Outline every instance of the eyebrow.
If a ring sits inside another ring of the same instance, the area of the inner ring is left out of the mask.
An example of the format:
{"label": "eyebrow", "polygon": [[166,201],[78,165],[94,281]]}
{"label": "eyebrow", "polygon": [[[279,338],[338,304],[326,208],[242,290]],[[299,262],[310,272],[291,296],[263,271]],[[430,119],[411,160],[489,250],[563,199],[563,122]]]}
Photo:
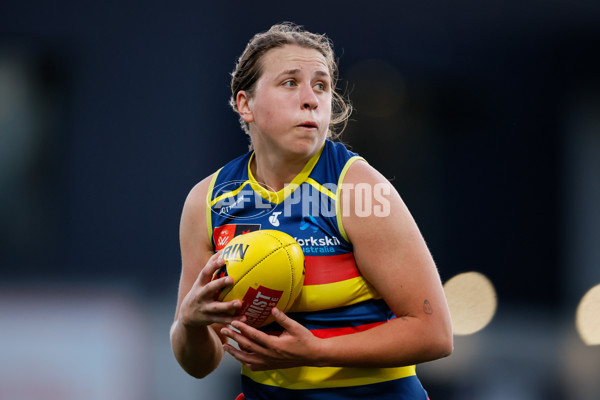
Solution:
{"label": "eyebrow", "polygon": [[[290,75],[296,75],[302,71],[299,69],[289,69],[291,70],[286,70],[282,72],[277,76],[278,78],[283,76]],[[321,70],[319,70],[314,73],[319,77],[323,77],[330,78],[329,73]]]}

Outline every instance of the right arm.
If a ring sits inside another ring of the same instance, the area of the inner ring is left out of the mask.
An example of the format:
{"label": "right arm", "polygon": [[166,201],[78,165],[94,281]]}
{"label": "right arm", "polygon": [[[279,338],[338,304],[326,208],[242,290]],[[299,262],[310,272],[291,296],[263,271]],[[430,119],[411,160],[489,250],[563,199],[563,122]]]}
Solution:
{"label": "right arm", "polygon": [[183,369],[189,374],[197,378],[203,378],[217,368],[224,354],[223,344],[227,343],[227,338],[220,333],[220,328],[242,318],[231,315],[242,306],[240,301],[222,302],[214,300],[217,292],[232,283],[230,276],[211,281],[213,275],[224,263],[213,250],[208,234],[206,220],[206,198],[211,177],[208,177],[193,188],[187,198],[183,209],[180,226],[180,241],[182,260],[182,267],[175,319],[170,331],[171,344],[175,357]]}

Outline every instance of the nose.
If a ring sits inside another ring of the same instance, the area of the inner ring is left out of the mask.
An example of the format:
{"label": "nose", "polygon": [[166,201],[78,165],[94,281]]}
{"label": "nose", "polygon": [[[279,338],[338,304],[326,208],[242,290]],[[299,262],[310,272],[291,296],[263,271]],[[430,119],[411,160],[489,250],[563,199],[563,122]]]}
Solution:
{"label": "nose", "polygon": [[305,85],[302,89],[300,93],[300,98],[303,109],[308,109],[310,110],[318,108],[318,100],[317,96],[310,85]]}

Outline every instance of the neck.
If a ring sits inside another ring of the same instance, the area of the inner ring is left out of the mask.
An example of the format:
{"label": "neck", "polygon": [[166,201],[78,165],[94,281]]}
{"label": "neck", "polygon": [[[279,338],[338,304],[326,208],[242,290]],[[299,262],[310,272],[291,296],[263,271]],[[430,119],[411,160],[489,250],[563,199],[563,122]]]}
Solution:
{"label": "neck", "polygon": [[256,151],[250,166],[253,176],[258,182],[268,190],[277,192],[282,189],[294,179],[302,170],[311,157],[305,158],[283,159],[280,157],[262,153],[257,155]]}

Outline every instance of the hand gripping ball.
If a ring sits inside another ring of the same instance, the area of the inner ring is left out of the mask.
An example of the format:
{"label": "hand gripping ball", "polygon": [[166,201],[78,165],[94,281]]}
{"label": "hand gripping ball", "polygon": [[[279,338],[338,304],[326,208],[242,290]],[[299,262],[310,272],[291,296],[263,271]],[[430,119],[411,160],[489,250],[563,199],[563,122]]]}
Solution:
{"label": "hand gripping ball", "polygon": [[213,279],[229,276],[233,277],[233,284],[223,289],[218,296],[219,301],[229,301],[237,299],[242,301],[242,306],[238,313],[245,315],[247,324],[254,327],[259,327],[272,323],[271,308],[276,307],[283,312],[287,312],[291,307],[301,291],[304,281],[304,257],[301,247],[291,236],[283,232],[274,230],[259,230],[235,237],[222,249],[220,257],[224,259],[226,264],[215,273]]}

